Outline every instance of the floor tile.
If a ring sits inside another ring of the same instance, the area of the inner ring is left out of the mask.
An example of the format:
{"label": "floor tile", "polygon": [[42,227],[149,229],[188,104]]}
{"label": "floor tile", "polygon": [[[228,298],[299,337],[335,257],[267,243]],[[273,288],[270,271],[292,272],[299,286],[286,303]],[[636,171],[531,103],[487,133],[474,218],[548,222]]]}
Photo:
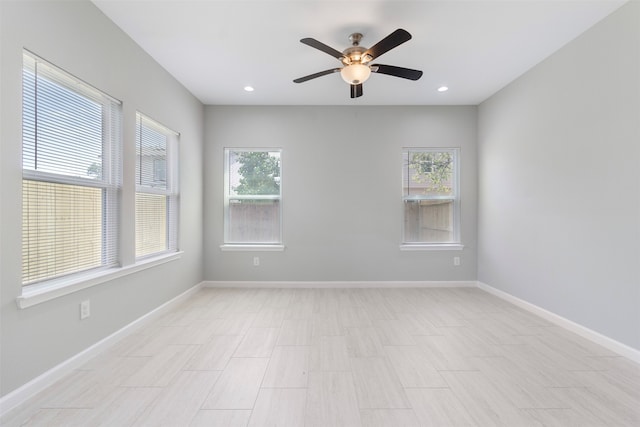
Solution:
{"label": "floor tile", "polygon": [[279,332],[280,332],[279,328],[249,328],[242,341],[237,348],[232,357],[251,357],[266,358],[270,357],[274,346],[275,346]]}
{"label": "floor tile", "polygon": [[227,364],[241,341],[243,337],[239,335],[214,335],[207,343],[199,347],[191,358],[184,367],[185,370],[224,370]]}
{"label": "floor tile", "polygon": [[403,387],[408,388],[436,388],[448,386],[446,382],[430,362],[428,357],[419,346],[386,346],[385,349],[389,362],[395,371]]}
{"label": "floor tile", "polygon": [[410,405],[400,382],[392,368],[385,358],[351,358],[351,362],[355,387],[358,399],[358,404],[360,409],[379,409],[410,408]]}
{"label": "floor tile", "polygon": [[232,358],[207,397],[201,409],[252,409],[265,373],[269,359],[265,358]]}
{"label": "floor tile", "polygon": [[462,404],[456,397],[450,388],[413,388],[405,390],[411,405],[422,426],[457,426],[459,427],[476,425]]}
{"label": "floor tile", "polygon": [[249,422],[249,426],[256,427],[267,427],[271,426],[286,427],[297,427],[304,426],[304,421],[307,391],[306,389],[286,388],[271,389],[263,387],[260,391]]}
{"label": "floor tile", "polygon": [[172,379],[186,364],[197,350],[199,346],[193,345],[169,345],[154,356],[149,358],[149,360],[144,366],[125,381],[122,385],[133,387],[162,387],[167,386]]}
{"label": "floor tile", "polygon": [[139,416],[133,425],[137,427],[146,426],[150,427],[163,425],[176,426],[194,417],[201,407],[204,401],[220,375],[220,371],[181,371],[170,385],[163,388],[157,397]]}
{"label": "floor tile", "polygon": [[311,345],[313,342],[313,322],[309,319],[287,319],[289,320],[284,320],[277,340],[276,345],[294,345],[298,346]]}
{"label": "floor tile", "polygon": [[305,427],[324,427],[328,426],[339,427],[356,427],[361,425],[357,399],[353,378],[351,372],[311,372],[309,380],[305,418]]}
{"label": "floor tile", "polygon": [[316,343],[311,349],[311,370],[322,371],[351,371],[351,366],[347,342],[347,338],[343,336],[320,336]]}
{"label": "floor tile", "polygon": [[199,410],[189,425],[189,427],[247,427],[251,414],[251,410]]}
{"label": "floor tile", "polygon": [[311,348],[304,346],[276,346],[273,351],[262,383],[262,388],[306,388],[308,380]]}
{"label": "floor tile", "polygon": [[396,427],[400,426],[405,427],[421,427],[422,425],[414,413],[413,409],[364,409],[360,411],[362,426],[365,427]]}

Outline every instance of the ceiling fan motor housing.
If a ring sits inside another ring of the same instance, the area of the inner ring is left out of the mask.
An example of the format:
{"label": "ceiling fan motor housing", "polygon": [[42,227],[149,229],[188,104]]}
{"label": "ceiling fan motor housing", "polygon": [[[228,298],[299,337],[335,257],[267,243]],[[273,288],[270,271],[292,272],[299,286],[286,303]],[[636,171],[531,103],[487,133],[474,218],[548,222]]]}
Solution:
{"label": "ceiling fan motor housing", "polygon": [[342,61],[344,65],[350,65],[356,63],[360,63],[364,64],[370,61],[371,59],[369,55],[364,55],[367,49],[363,47],[359,46],[354,46],[346,49],[343,52],[344,57],[343,57]]}
{"label": "ceiling fan motor housing", "polygon": [[349,36],[349,40],[352,42],[352,46],[344,50],[343,53],[344,56],[341,61],[346,65],[357,63],[365,64],[373,59],[370,55],[363,55],[367,50],[367,48],[360,46],[360,42],[364,36],[360,33],[353,33]]}

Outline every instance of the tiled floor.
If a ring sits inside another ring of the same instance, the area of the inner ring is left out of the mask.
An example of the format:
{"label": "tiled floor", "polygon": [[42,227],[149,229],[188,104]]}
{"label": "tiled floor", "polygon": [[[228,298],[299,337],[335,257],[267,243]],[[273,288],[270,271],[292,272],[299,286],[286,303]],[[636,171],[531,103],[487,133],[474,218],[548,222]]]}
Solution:
{"label": "tiled floor", "polygon": [[640,366],[476,288],[442,289],[204,289],[177,308],[122,341],[6,417],[3,425],[131,426],[411,426],[640,426]]}

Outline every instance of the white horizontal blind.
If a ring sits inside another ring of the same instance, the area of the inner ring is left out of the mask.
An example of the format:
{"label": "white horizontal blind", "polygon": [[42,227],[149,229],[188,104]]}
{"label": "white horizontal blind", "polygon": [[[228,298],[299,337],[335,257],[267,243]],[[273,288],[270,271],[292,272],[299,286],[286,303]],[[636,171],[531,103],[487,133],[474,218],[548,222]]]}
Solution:
{"label": "white horizontal blind", "polygon": [[120,183],[120,103],[56,67],[25,51],[23,57],[23,234],[22,242],[23,262],[23,286],[90,269],[114,266],[118,264],[118,194]]}
{"label": "white horizontal blind", "polygon": [[138,113],[136,127],[136,258],[139,258],[177,250],[178,230],[178,161],[177,133]]}

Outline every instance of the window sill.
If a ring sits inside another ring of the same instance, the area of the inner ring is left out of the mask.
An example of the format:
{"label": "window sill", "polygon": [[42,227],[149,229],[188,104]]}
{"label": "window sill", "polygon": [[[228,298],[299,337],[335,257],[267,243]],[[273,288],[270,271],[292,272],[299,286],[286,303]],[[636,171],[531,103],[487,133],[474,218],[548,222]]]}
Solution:
{"label": "window sill", "polygon": [[75,275],[71,278],[67,277],[49,281],[42,284],[29,285],[24,288],[22,294],[16,300],[17,305],[21,310],[32,306],[100,284],[112,280],[150,268],[181,258],[183,251],[179,251],[142,260],[129,266],[112,268],[105,270],[78,275]]}
{"label": "window sill", "polygon": [[403,251],[459,251],[464,249],[464,245],[456,243],[443,243],[441,244],[404,244],[400,245],[400,250]]}
{"label": "window sill", "polygon": [[247,244],[224,244],[219,246],[222,251],[285,251],[285,245],[275,244],[255,245]]}

